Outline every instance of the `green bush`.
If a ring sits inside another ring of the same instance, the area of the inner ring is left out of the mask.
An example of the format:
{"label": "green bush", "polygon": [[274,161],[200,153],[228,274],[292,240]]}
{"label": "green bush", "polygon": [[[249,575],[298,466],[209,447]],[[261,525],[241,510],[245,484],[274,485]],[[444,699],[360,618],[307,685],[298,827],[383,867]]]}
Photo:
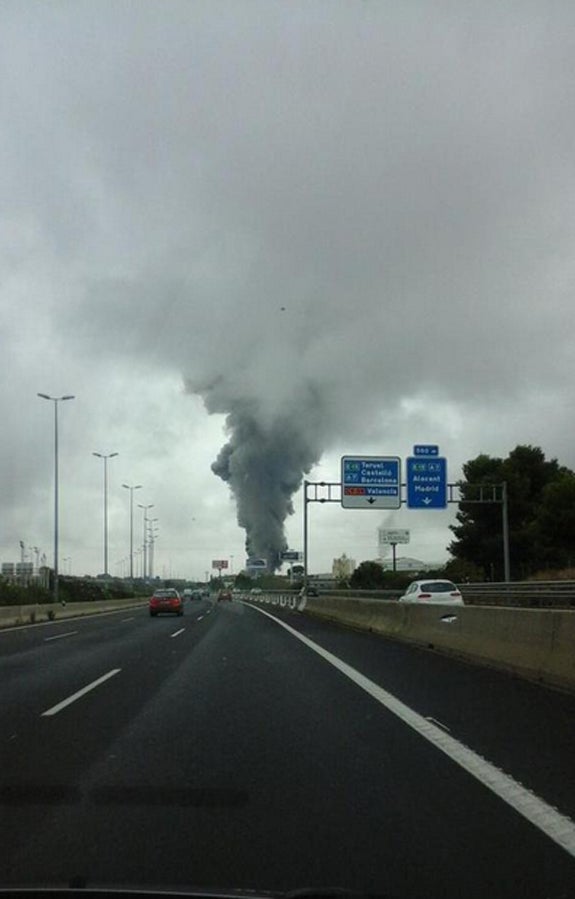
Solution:
{"label": "green bush", "polygon": [[[115,599],[131,598],[137,595],[135,591],[121,582],[100,582],[96,580],[60,577],[59,582],[59,598],[62,603],[81,602],[99,602]],[[53,602],[53,592],[42,587],[36,586],[27,587],[10,583],[0,578],[0,606],[11,606],[44,604]]]}
{"label": "green bush", "polygon": [[52,601],[52,597],[51,592],[41,587],[26,587],[10,583],[0,579],[0,605],[5,606],[15,606],[39,603],[38,604],[48,603]]}
{"label": "green bush", "polygon": [[127,586],[120,581],[104,581],[73,578],[60,578],[59,587],[59,597],[61,601],[70,602],[100,602],[113,599],[133,598],[136,594],[133,588]]}

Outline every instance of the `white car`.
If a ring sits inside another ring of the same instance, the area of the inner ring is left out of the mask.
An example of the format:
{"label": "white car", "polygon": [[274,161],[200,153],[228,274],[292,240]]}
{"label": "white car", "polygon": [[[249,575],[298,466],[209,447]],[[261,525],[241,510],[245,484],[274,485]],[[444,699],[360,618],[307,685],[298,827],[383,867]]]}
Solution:
{"label": "white car", "polygon": [[411,583],[403,595],[399,598],[399,602],[406,603],[428,603],[433,604],[456,605],[460,606],[465,604],[464,603],[461,593],[455,584],[447,580],[419,580]]}

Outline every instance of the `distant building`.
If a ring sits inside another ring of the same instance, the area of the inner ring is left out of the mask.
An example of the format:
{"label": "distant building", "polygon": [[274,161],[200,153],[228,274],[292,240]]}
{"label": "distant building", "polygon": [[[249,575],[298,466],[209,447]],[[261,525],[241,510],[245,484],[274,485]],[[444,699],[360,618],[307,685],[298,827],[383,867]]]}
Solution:
{"label": "distant building", "polygon": [[[410,557],[398,557],[396,560],[396,571],[416,574],[420,572],[424,572],[438,567],[434,564]],[[377,560],[381,565],[384,571],[389,571],[393,570],[393,562],[391,558],[386,558]]]}
{"label": "distant building", "polygon": [[344,553],[341,557],[334,559],[332,565],[332,576],[337,581],[347,581],[351,576],[356,566],[356,562]]}
{"label": "distant building", "polygon": [[49,568],[42,566],[38,568],[34,567],[32,562],[22,561],[17,562],[3,562],[1,565],[1,577],[8,582],[14,584],[26,587],[32,585],[49,586],[51,572]]}
{"label": "distant building", "polygon": [[324,590],[336,588],[336,581],[331,573],[320,573],[318,574],[312,574],[308,575],[308,585]]}

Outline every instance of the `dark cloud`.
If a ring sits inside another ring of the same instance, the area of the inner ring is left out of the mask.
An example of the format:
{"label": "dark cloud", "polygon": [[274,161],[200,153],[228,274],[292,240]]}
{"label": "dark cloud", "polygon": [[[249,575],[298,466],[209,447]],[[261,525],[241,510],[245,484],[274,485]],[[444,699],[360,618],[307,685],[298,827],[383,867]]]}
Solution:
{"label": "dark cloud", "polygon": [[[458,461],[479,450],[478,434],[520,441],[538,420],[541,437],[562,445],[563,416],[552,408],[570,406],[573,377],[571,276],[575,57],[571,51],[575,12],[571,4],[501,3],[487,9],[479,3],[198,2],[95,3],[6,3],[0,45],[4,122],[0,145],[4,220],[0,232],[4,330],[19,332],[10,354],[13,383],[50,391],[44,374],[73,375],[91,397],[112,371],[143,400],[155,377],[181,377],[211,413],[227,417],[228,440],[214,468],[232,488],[251,549],[272,555],[284,544],[284,525],[303,475],[326,453],[353,442],[408,439],[427,419],[404,409],[433,408],[447,441],[449,413],[467,424],[463,439],[451,439]],[[31,460],[14,474],[31,484],[36,478]],[[14,349],[25,327],[27,360]],[[27,429],[12,431],[16,446]],[[6,416],[15,399],[5,396]]]}

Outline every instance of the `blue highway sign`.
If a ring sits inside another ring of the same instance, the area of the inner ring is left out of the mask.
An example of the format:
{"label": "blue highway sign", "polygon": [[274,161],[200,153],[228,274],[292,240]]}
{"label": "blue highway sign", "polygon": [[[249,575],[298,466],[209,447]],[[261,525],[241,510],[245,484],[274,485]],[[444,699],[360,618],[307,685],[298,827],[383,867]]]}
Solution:
{"label": "blue highway sign", "polygon": [[401,507],[401,462],[399,457],[345,456],[341,460],[341,505],[345,508],[353,508],[396,509]]}
{"label": "blue highway sign", "polygon": [[407,507],[417,509],[443,509],[447,507],[447,459],[435,456],[428,458],[420,456],[407,458]]}

